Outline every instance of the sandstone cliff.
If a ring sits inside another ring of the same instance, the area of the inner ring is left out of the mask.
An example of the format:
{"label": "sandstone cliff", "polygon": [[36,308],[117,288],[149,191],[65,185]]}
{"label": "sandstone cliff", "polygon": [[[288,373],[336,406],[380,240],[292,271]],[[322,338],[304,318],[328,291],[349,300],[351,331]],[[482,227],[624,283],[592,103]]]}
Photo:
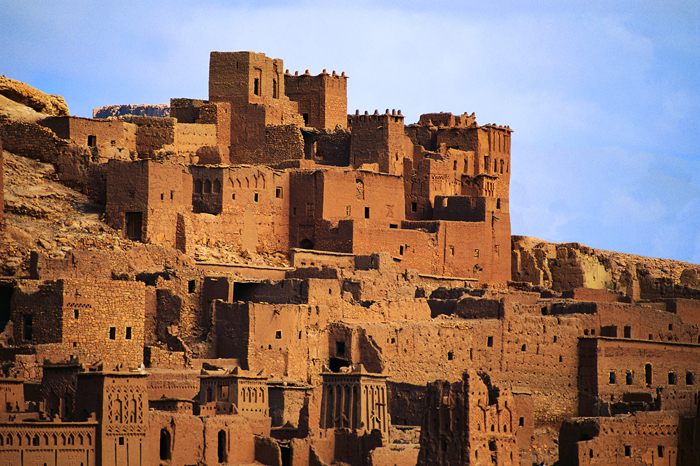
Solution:
{"label": "sandstone cliff", "polygon": [[0,75],[0,95],[4,96],[13,101],[23,105],[48,116],[66,116],[70,114],[68,107],[62,96],[47,94],[22,82],[11,79]]}
{"label": "sandstone cliff", "polygon": [[170,106],[167,104],[160,104],[154,105],[142,104],[140,105],[110,105],[101,107],[93,110],[93,118],[102,118],[117,117],[131,115],[157,117],[170,117]]}
{"label": "sandstone cliff", "polygon": [[695,298],[700,297],[700,265],[665,259],[652,258],[629,254],[595,249],[578,243],[551,243],[530,237],[520,236],[512,236],[512,280],[559,292],[582,288],[602,289],[620,293],[636,299],[647,299],[667,296],[672,294],[681,297]]}

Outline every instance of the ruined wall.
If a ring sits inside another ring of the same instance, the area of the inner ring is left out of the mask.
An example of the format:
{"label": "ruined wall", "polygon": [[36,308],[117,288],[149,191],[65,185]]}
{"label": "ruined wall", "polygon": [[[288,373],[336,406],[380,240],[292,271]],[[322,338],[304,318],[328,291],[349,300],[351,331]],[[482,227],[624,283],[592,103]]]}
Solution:
{"label": "ruined wall", "polygon": [[177,123],[174,128],[174,133],[173,150],[180,155],[195,155],[200,148],[209,146],[213,147],[217,146],[217,127],[213,124],[193,124]]}
{"label": "ruined wall", "polygon": [[176,125],[177,121],[173,118],[151,117],[141,116],[126,116],[123,121],[137,125],[136,136],[136,150],[140,159],[153,158],[156,151],[165,147],[173,145],[175,142]]}
{"label": "ruined wall", "polygon": [[11,120],[5,117],[0,117],[0,137],[3,142],[4,150],[14,154],[48,163],[54,163],[57,159],[61,149],[68,146],[69,141],[58,138],[50,129],[31,123]]}
{"label": "ruined wall", "polygon": [[421,430],[421,448],[418,459],[419,465],[451,465],[491,463],[501,465],[513,465],[520,464],[515,431],[518,427],[518,415],[512,394],[507,387],[492,385],[487,374],[470,370],[465,372],[461,381],[452,384],[444,381],[438,381],[428,385],[424,406],[426,411]]}

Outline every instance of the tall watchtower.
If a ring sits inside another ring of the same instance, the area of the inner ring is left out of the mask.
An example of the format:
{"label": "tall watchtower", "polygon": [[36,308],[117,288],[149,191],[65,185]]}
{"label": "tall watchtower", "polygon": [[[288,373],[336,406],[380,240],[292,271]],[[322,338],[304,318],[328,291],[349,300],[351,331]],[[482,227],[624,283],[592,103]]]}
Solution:
{"label": "tall watchtower", "polygon": [[146,373],[126,371],[117,371],[111,372],[103,371],[79,373],[76,393],[82,394],[76,401],[76,414],[96,413],[99,422],[97,452],[97,464],[146,466],[149,458],[147,438],[148,430],[148,395],[146,385]]}

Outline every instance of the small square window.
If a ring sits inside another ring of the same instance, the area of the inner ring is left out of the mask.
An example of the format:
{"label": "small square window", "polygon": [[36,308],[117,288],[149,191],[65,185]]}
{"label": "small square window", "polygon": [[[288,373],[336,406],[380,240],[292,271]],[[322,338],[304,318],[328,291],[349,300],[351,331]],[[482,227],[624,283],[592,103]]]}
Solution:
{"label": "small square window", "polygon": [[125,440],[123,436],[121,437],[119,437],[119,445],[124,445]]}
{"label": "small square window", "polygon": [[277,199],[278,197],[280,200],[283,196],[282,193],[283,195],[282,187],[276,187],[275,195]]}
{"label": "small square window", "polygon": [[275,337],[277,339],[282,339],[282,332],[283,331],[279,330],[277,332],[276,330]]}
{"label": "small square window", "polygon": [[631,446],[629,445],[625,445],[624,448],[624,452],[626,457],[630,457],[631,455]]}

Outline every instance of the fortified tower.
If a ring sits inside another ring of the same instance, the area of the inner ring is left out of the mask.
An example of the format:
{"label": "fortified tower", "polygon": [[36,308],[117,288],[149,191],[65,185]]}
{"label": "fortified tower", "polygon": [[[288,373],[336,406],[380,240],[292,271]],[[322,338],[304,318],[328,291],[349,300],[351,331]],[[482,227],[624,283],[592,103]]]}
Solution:
{"label": "fortified tower", "polygon": [[404,126],[404,118],[400,110],[391,112],[387,109],[385,113],[381,115],[375,110],[374,115],[369,115],[367,111],[363,116],[358,111],[347,119],[352,130],[350,153],[350,165],[356,169],[365,164],[377,164],[379,172],[397,175],[403,175],[403,160],[407,157],[412,157],[413,145],[410,139],[406,136]]}
{"label": "fortified tower", "polygon": [[316,76],[310,75],[307,69],[303,75],[295,74],[291,76],[287,70],[284,76],[286,96],[299,104],[299,112],[303,117],[305,125],[321,130],[332,130],[338,127],[345,128],[347,124],[347,77],[343,71],[339,76],[334,70],[330,76],[324,68],[322,73]]}
{"label": "fortified tower", "polygon": [[323,381],[323,400],[321,416],[321,428],[346,428],[354,430],[369,432],[376,429],[384,435],[388,435],[388,426],[389,422],[387,408],[386,376],[365,371],[363,365],[360,364],[350,372],[333,373],[329,372],[322,373]]}
{"label": "fortified tower", "polygon": [[100,371],[79,373],[76,392],[82,394],[76,401],[76,414],[96,413],[98,422],[97,464],[123,466],[147,466],[149,454],[146,438],[148,431],[148,396],[146,386],[146,373],[121,371],[117,372]]}

